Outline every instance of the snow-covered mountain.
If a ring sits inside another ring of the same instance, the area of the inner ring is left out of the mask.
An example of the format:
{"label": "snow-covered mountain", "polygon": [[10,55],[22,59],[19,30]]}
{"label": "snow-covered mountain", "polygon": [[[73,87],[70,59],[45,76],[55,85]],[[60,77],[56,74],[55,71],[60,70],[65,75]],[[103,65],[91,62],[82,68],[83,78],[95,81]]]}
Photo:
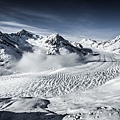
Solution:
{"label": "snow-covered mountain", "polygon": [[92,49],[94,48],[99,50],[116,53],[120,53],[120,36],[117,36],[115,39],[107,41],[99,42],[89,39],[83,39],[79,42],[73,42],[65,39],[61,36],[58,34],[53,34],[49,36],[43,37],[44,36],[35,35],[35,34],[30,32],[23,29],[23,30],[20,31],[16,33],[12,33],[10,34],[0,32],[0,65],[3,66],[4,64],[9,62],[12,61],[20,60],[22,57],[24,52],[35,52],[33,51],[37,48],[44,49],[45,53],[48,55],[65,55],[71,53],[75,53],[81,57],[83,58],[87,56],[85,55],[97,55],[99,54],[94,53]]}
{"label": "snow-covered mountain", "polygon": [[83,57],[89,53],[93,51],[91,50],[87,51],[89,50],[84,49],[80,43],[73,42],[66,40],[61,36],[58,34],[53,34],[49,36],[45,37],[44,37],[37,35],[34,34],[23,29],[22,31],[15,33],[13,33],[9,34],[0,32],[0,65],[4,65],[6,63],[10,61],[18,60],[21,59],[22,56],[24,52],[34,52],[34,49],[37,47],[45,50],[47,55],[64,55],[70,53],[75,53],[82,57]]}
{"label": "snow-covered mountain", "polygon": [[84,39],[86,38],[82,39],[79,43],[86,48],[91,48],[92,46],[92,48],[97,46],[98,42],[97,44],[97,41],[89,39]]}
{"label": "snow-covered mountain", "polygon": [[88,39],[82,39],[79,43],[83,45],[83,47],[92,48],[96,48],[96,49],[105,51],[119,54],[120,52],[120,35],[119,35],[114,39],[106,41],[98,42],[94,40]]}
{"label": "snow-covered mountain", "polygon": [[36,40],[32,39],[27,40],[30,44],[43,48],[47,49],[46,50],[46,54],[51,55],[62,54],[60,55],[64,54],[71,53],[76,53],[80,55],[85,54],[85,51],[81,48],[83,48],[81,44],[79,43],[71,42],[67,40],[66,40],[61,36],[58,34],[52,34],[52,35],[45,37],[40,38],[35,41]]}
{"label": "snow-covered mountain", "polygon": [[[104,42],[97,42],[93,40],[87,39],[83,39],[80,43],[69,41],[64,38],[58,34],[54,34],[46,37],[42,37],[34,34],[23,29],[21,32],[9,34],[0,32],[0,85],[0,120],[17,120],[15,119],[24,120],[78,120],[82,119],[87,120],[120,120],[120,86],[120,54],[109,53],[119,51],[119,36],[113,40],[108,41]],[[17,64],[11,67],[8,66],[11,61]],[[92,49],[97,48],[98,50]],[[5,69],[7,65],[7,69]],[[110,51],[106,52],[103,51]]]}
{"label": "snow-covered mountain", "polygon": [[30,52],[34,51],[32,49],[33,46],[26,41],[27,39],[32,38],[33,38],[33,35],[24,30],[21,31],[17,33],[15,33],[9,34],[0,32],[0,65],[5,65],[3,64],[11,61],[18,60],[22,57],[23,52]]}

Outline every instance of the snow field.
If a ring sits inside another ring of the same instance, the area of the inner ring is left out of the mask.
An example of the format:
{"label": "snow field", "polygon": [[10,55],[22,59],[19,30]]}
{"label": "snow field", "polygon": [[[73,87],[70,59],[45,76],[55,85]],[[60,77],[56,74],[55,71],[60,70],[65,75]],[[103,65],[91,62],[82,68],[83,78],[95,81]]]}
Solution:
{"label": "snow field", "polygon": [[112,54],[107,54],[103,53],[105,54],[100,54],[100,56],[94,57],[93,60],[97,58],[98,60],[98,62],[88,62],[84,64],[76,66],[71,67],[67,67],[63,69],[51,71],[47,71],[40,73],[31,73],[15,74],[7,76],[1,76],[0,79],[0,97],[26,97],[38,97],[42,96],[47,97],[51,97],[66,94],[74,91],[81,90],[86,90],[103,85],[105,82],[110,80],[120,75],[120,62],[117,60],[116,62],[115,56]]}

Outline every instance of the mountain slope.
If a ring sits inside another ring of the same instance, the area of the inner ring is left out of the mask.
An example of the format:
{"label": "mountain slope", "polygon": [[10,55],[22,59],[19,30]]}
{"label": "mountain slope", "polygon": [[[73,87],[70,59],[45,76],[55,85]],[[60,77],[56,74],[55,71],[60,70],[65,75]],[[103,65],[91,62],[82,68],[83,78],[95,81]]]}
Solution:
{"label": "mountain slope", "polygon": [[5,64],[3,63],[10,62],[15,60],[19,60],[22,56],[24,51],[25,52],[30,52],[34,51],[32,49],[32,45],[31,45],[25,40],[31,37],[24,35],[26,34],[20,34],[23,33],[24,30],[21,31],[21,32],[14,34],[13,33],[11,34],[4,33],[0,32],[0,64],[3,65]]}
{"label": "mountain slope", "polygon": [[116,53],[119,54],[120,52],[120,35],[119,35],[114,39],[110,40],[101,42],[93,41],[95,40],[85,39],[81,40],[79,43],[83,45],[83,47],[96,48],[94,49],[102,50],[108,52]]}
{"label": "mountain slope", "polygon": [[[0,32],[0,65],[2,70],[0,70],[0,75],[5,75],[14,73],[18,71],[19,70],[13,69],[16,68],[16,64],[20,61],[23,60],[22,62],[24,62],[24,60],[29,60],[31,56],[31,64],[33,63],[32,61],[38,62],[39,59],[42,63],[41,59],[41,55],[43,55],[45,57],[42,59],[46,60],[47,58],[51,61],[54,58],[53,55],[58,55],[61,60],[60,62],[56,56],[55,62],[57,66],[61,66],[62,65],[57,65],[57,63],[64,64],[65,64],[66,67],[66,64],[64,61],[65,59],[69,59],[73,54],[74,58],[76,55],[76,58],[71,59],[67,64],[68,66],[72,60],[72,63],[76,59],[80,60],[79,61],[79,62],[83,60],[88,56],[93,54],[93,51],[90,49],[84,49],[80,43],[73,42],[66,40],[61,36],[59,34],[55,34],[45,37],[40,36],[32,33],[23,29],[23,30],[20,31],[16,33],[13,33],[9,34]],[[27,70],[28,65],[27,67],[25,64],[21,67],[25,66]],[[49,57],[47,56],[51,56],[51,58]],[[37,67],[39,65],[36,65],[36,66]],[[53,68],[52,64],[51,67]],[[27,63],[26,63],[27,65],[29,64]],[[56,61],[58,60],[59,62]],[[44,64],[45,66],[45,61]],[[43,64],[42,66],[44,67]],[[38,63],[34,63],[36,64]]]}
{"label": "mountain slope", "polygon": [[31,44],[32,44],[41,48],[45,48],[46,50],[46,54],[51,55],[59,55],[71,53],[76,53],[80,55],[84,54],[85,52],[85,51],[81,49],[83,48],[81,44],[79,43],[69,42],[71,41],[66,40],[61,36],[58,34],[53,34],[51,35],[46,37],[40,38],[37,40],[36,41],[32,39],[26,40]]}
{"label": "mountain slope", "polygon": [[58,34],[54,34],[46,37],[42,37],[34,34],[23,29],[23,30],[17,33],[13,33],[9,34],[0,32],[0,55],[0,64],[3,65],[8,62],[21,59],[23,55],[24,52],[33,52],[37,49],[44,49],[47,55],[63,55],[71,53],[75,53],[79,55],[81,57],[83,57],[91,52],[92,52],[92,50],[90,51],[83,49],[82,45],[79,43],[71,42],[67,40],[66,40],[61,36]]}

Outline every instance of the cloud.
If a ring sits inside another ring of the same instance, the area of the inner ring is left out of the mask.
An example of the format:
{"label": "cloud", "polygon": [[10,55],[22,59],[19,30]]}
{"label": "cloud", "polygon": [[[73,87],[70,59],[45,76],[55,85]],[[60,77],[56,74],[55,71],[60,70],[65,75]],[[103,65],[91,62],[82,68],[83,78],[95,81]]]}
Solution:
{"label": "cloud", "polygon": [[53,70],[61,68],[66,67],[74,66],[79,64],[80,58],[77,54],[73,53],[72,53],[65,55],[46,55],[45,50],[41,49],[37,49],[33,52],[35,53],[24,53],[24,54],[21,60],[17,63],[17,67],[15,68],[19,71],[24,72],[39,72],[49,70]]}
{"label": "cloud", "polygon": [[46,29],[39,28],[31,26],[24,24],[19,23],[14,21],[0,21],[0,27],[1,25],[0,30],[1,31],[7,33],[11,33],[21,31],[19,30],[25,29],[32,32],[36,34],[43,35],[49,35],[55,33]]}

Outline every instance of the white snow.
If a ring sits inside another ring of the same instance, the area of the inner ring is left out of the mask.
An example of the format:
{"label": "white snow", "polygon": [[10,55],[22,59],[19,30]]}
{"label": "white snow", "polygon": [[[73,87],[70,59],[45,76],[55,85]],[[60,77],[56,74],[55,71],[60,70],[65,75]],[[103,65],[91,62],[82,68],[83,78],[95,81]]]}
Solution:
{"label": "white snow", "polygon": [[118,54],[120,53],[120,35],[119,35],[114,39],[106,41],[98,42],[94,40],[88,39],[82,39],[79,43],[83,45],[83,47],[88,47],[86,48],[90,47],[88,48],[93,48],[104,51],[109,52],[110,52]]}
{"label": "white snow", "polygon": [[[12,34],[0,34],[0,41],[3,41],[0,44],[0,66],[1,64],[0,73],[0,120],[81,120],[119,120],[120,118],[120,77],[120,55],[114,53],[119,53],[119,36],[113,40],[100,43],[89,39],[84,39],[79,43],[73,42],[66,40],[58,34],[54,34],[47,37],[41,37],[25,30],[20,31],[20,32]],[[82,48],[86,46],[90,48]]]}

